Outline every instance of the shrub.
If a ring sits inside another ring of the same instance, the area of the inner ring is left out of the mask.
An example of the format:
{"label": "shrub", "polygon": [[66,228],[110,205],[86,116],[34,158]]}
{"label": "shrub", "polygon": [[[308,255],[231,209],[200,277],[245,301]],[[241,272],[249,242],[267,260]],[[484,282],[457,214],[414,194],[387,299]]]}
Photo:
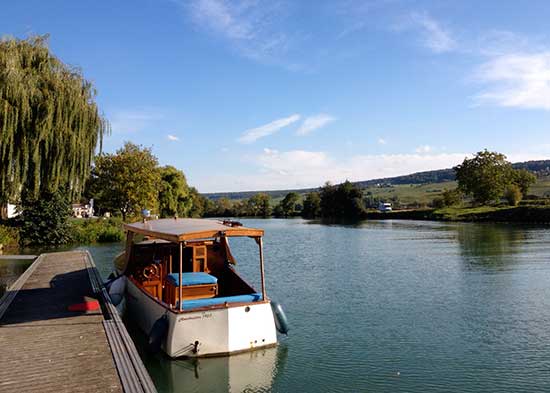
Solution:
{"label": "shrub", "polygon": [[513,206],[517,206],[521,200],[522,198],[522,193],[520,187],[514,184],[510,184],[512,185],[508,185],[506,189],[505,188],[504,196],[509,205]]}
{"label": "shrub", "polygon": [[77,243],[84,244],[108,242],[117,242],[122,241],[124,237],[124,233],[122,229],[122,222],[119,218],[101,219],[74,219],[71,224],[73,231],[73,241]]}
{"label": "shrub", "polygon": [[19,232],[17,228],[8,226],[0,225],[0,248],[10,246],[17,246],[19,239]]}
{"label": "shrub", "polygon": [[442,198],[443,200],[444,206],[451,206],[459,204],[462,200],[463,196],[459,189],[455,189],[449,190],[445,189],[442,194]]}
{"label": "shrub", "polygon": [[70,206],[67,196],[60,191],[52,193],[45,193],[35,200],[27,200],[22,203],[22,212],[18,219],[20,223],[20,242],[26,245],[59,245],[67,243],[71,241],[71,234],[69,221],[71,214]]}
{"label": "shrub", "polygon": [[432,199],[432,207],[437,208],[437,209],[442,208],[446,206],[445,203],[444,199],[440,197],[439,197]]}
{"label": "shrub", "polygon": [[115,227],[105,227],[99,234],[97,238],[97,241],[101,243],[112,242],[119,242],[123,240],[124,238],[124,233],[121,228]]}

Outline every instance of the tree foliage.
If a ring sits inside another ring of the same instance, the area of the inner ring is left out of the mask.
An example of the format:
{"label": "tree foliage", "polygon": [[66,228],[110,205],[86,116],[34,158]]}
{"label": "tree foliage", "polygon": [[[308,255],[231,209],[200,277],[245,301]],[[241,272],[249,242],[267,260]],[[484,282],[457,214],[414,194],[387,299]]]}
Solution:
{"label": "tree foliage", "polygon": [[506,187],[504,194],[504,196],[509,205],[513,206],[517,206],[521,200],[522,198],[522,194],[521,190],[519,186],[515,184],[511,184]]}
{"label": "tree foliage", "polygon": [[320,196],[321,216],[329,218],[361,218],[365,212],[365,208],[364,204],[362,191],[356,185],[346,180],[345,182],[338,185],[332,185],[327,182],[321,189]]}
{"label": "tree foliage", "polygon": [[511,185],[516,185],[522,194],[526,195],[530,186],[536,181],[536,177],[524,169],[513,169],[512,165],[506,160],[506,156],[500,153],[485,150],[477,153],[472,159],[465,159],[463,163],[453,168],[455,171],[459,191],[472,195],[475,202],[484,204],[498,200],[503,196],[506,189]]}
{"label": "tree foliage", "polygon": [[103,210],[120,212],[124,220],[129,216],[138,215],[141,210],[146,208],[153,212],[158,212],[158,200],[161,178],[157,160],[149,148],[142,147],[127,141],[122,149],[117,150],[115,154],[103,154],[96,157],[90,181],[90,195],[93,196],[98,206]]}
{"label": "tree foliage", "polygon": [[458,189],[445,189],[442,193],[440,197],[434,198],[431,205],[435,208],[440,208],[453,206],[457,205],[462,202],[463,196],[462,192]]}
{"label": "tree foliage", "polygon": [[251,197],[247,202],[247,215],[254,216],[266,217],[270,216],[272,212],[271,205],[271,198],[268,194],[264,193],[258,193]]}
{"label": "tree foliage", "polygon": [[311,192],[306,195],[303,203],[302,216],[309,219],[316,218],[321,216],[321,200],[319,192]]}
{"label": "tree foliage", "polygon": [[85,79],[79,69],[64,64],[50,52],[47,46],[47,36],[36,36],[25,40],[15,39],[0,39],[0,201],[19,199],[21,195],[30,202],[37,199],[41,194],[51,194],[62,188],[71,200],[80,195],[90,171],[90,165],[97,145],[108,130],[108,124],[100,114],[94,100],[96,92],[91,83]]}
{"label": "tree foliage", "polygon": [[467,194],[470,194],[476,202],[483,204],[497,200],[502,196],[507,185],[511,183],[512,168],[510,163],[506,160],[506,156],[500,153],[485,150],[477,153],[472,159],[466,158],[463,163],[453,168],[455,171],[459,190]]}
{"label": "tree foliage", "polygon": [[191,200],[191,206],[189,214],[190,217],[203,217],[207,211],[208,199],[201,195],[195,187],[191,187],[189,191]]}
{"label": "tree foliage", "polygon": [[34,200],[27,200],[23,205],[18,220],[20,224],[20,232],[21,242],[25,245],[45,246],[66,244],[71,241],[71,228],[69,224],[69,220],[72,214],[71,207],[68,198],[68,194],[59,190],[53,193],[44,193],[41,198]]}
{"label": "tree foliage", "polygon": [[185,217],[189,216],[193,201],[190,192],[184,173],[173,166],[160,167],[160,180],[159,203],[159,212],[161,217],[172,217],[176,216],[181,217]]}
{"label": "tree foliage", "polygon": [[536,176],[532,173],[525,169],[516,169],[513,173],[512,183],[514,183],[519,189],[524,198],[527,194],[529,189],[537,180]]}
{"label": "tree foliage", "polygon": [[297,204],[300,199],[300,195],[295,192],[289,192],[277,205],[274,210],[274,214],[279,217],[286,217],[293,216],[297,214]]}

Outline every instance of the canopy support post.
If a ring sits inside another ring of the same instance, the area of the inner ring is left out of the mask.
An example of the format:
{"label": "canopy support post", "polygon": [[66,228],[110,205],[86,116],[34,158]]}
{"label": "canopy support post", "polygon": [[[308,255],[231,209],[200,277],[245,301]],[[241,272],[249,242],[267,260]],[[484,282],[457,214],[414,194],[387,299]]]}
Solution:
{"label": "canopy support post", "polygon": [[182,278],[183,258],[183,243],[179,241],[179,311],[183,311],[183,300],[182,282]]}
{"label": "canopy support post", "polygon": [[264,266],[263,245],[263,241],[262,237],[259,237],[259,243],[258,241],[259,246],[260,264],[261,279],[262,295],[262,300],[267,300],[266,290],[265,281]]}

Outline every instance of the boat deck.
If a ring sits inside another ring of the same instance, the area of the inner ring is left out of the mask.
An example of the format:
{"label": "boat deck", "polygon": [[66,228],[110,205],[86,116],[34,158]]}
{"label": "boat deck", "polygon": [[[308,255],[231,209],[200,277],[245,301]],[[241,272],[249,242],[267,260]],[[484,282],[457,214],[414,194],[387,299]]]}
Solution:
{"label": "boat deck", "polygon": [[[90,255],[84,251],[43,254],[34,262],[0,300],[0,392],[152,392],[156,391],[103,285]],[[94,311],[69,311],[68,306],[82,303],[88,300],[98,300],[102,308]]]}

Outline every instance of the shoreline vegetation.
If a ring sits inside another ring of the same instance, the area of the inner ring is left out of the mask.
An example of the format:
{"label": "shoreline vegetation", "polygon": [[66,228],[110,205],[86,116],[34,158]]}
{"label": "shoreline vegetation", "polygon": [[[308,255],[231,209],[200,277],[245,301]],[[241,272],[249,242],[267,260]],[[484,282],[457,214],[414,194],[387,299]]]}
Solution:
{"label": "shoreline vegetation", "polygon": [[[300,192],[284,191],[274,200],[270,193],[240,193],[247,198],[237,199],[204,195],[187,183],[184,171],[169,165],[161,166],[151,149],[128,141],[114,153],[103,153],[102,140],[110,131],[110,126],[95,101],[96,90],[79,69],[65,64],[51,53],[47,44],[47,36],[34,36],[27,39],[0,39],[0,85],[0,122],[3,126],[0,138],[0,248],[32,246],[47,247],[68,244],[84,244],[121,241],[123,237],[122,223],[140,220],[142,211],[150,211],[151,215],[161,217],[301,217],[315,219],[349,221],[367,219],[418,219],[446,221],[550,223],[550,160],[511,164],[502,153],[483,150],[451,169],[419,173],[395,178],[395,184],[388,182],[372,185],[373,181],[330,184]],[[72,219],[75,204],[88,204],[93,198],[96,218]],[[391,205],[393,211],[375,211],[383,204]],[[16,217],[9,208],[12,204],[16,206]],[[435,180],[441,182],[439,186],[429,186]]]}
{"label": "shoreline vegetation", "polygon": [[548,206],[496,206],[470,207],[452,207],[437,209],[430,208],[420,209],[399,210],[390,212],[366,212],[365,219],[383,220],[388,219],[421,220],[459,222],[511,223],[532,224],[550,224],[550,205]]}

